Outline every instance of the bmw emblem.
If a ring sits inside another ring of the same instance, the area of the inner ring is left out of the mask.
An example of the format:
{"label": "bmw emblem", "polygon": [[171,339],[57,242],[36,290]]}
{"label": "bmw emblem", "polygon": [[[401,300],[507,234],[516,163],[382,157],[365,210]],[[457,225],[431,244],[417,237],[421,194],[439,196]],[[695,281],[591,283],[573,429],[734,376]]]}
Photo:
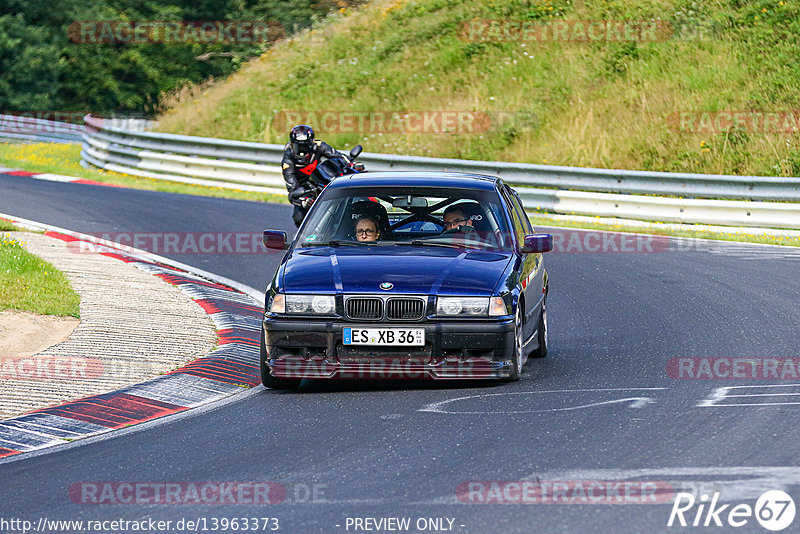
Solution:
{"label": "bmw emblem", "polygon": [[388,282],[384,282],[380,284],[380,289],[385,290],[391,290],[394,286],[392,283]]}

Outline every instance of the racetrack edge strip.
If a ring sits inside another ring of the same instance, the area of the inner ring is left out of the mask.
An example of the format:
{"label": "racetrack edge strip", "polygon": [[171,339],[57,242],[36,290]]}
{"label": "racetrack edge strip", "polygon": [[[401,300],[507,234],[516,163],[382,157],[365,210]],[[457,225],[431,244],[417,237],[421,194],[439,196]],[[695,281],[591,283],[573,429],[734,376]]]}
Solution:
{"label": "racetrack edge strip", "polygon": [[264,295],[256,289],[158,255],[106,241],[100,242],[96,237],[1,213],[0,217],[18,226],[37,231],[44,231],[46,235],[66,241],[86,241],[98,248],[98,253],[132,264],[176,287],[193,300],[208,314],[215,326],[218,338],[216,346],[211,352],[161,376],[114,391],[73,400],[59,405],[51,406],[0,421],[0,463],[22,459],[32,452],[129,427],[187,411],[239,394],[260,383],[259,362],[259,340],[262,313],[259,304]]}

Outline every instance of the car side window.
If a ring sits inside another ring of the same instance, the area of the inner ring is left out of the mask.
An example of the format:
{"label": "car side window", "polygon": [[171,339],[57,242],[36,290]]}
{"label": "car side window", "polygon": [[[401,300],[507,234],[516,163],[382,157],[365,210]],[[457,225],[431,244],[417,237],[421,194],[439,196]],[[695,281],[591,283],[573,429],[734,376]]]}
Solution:
{"label": "car side window", "polygon": [[514,202],[514,206],[519,210],[519,216],[522,221],[522,224],[525,228],[525,234],[531,234],[535,233],[533,226],[530,219],[528,219],[528,214],[526,213],[521,201],[517,192],[512,189],[513,194],[511,198]]}
{"label": "car side window", "polygon": [[[518,201],[516,204],[513,192],[506,185],[503,191],[503,195],[508,205],[518,243],[523,243],[527,231],[526,222],[529,226],[526,216],[524,220],[520,217],[520,211],[518,207]],[[522,215],[524,218],[524,211]]]}
{"label": "car side window", "polygon": [[509,189],[510,195],[515,208],[521,221],[526,234],[530,234],[534,233],[533,228],[527,215],[517,193],[513,189]]}

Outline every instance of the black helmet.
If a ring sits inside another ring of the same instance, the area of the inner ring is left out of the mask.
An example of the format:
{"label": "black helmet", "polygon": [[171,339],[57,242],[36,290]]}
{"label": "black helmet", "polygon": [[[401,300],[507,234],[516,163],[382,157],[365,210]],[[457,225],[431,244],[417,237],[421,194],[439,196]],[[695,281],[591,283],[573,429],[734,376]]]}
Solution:
{"label": "black helmet", "polygon": [[314,148],[314,131],[309,125],[297,125],[291,129],[289,136],[290,140],[290,144],[296,160],[300,162],[310,161]]}

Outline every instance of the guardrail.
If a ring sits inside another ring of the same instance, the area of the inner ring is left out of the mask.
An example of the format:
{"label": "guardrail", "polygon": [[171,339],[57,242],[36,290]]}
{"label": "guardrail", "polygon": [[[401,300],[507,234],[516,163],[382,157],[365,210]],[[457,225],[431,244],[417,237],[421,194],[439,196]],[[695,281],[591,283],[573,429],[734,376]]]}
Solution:
{"label": "guardrail", "polygon": [[[657,221],[800,229],[800,178],[710,175],[582,168],[364,153],[358,158],[372,171],[395,170],[431,170],[480,173],[498,175],[517,189],[527,209],[567,214],[606,216]],[[285,190],[279,165],[283,152],[283,145],[268,144],[130,130],[116,126],[96,117],[87,116],[81,155],[84,162],[102,168],[130,174],[185,182],[283,194]]]}
{"label": "guardrail", "polygon": [[0,138],[73,144],[71,143],[80,143],[84,129],[83,125],[40,119],[24,116],[0,114]]}
{"label": "guardrail", "polygon": [[103,119],[87,116],[85,120],[86,132],[83,137],[81,157],[83,162],[105,169],[140,176],[213,186],[225,186],[254,191],[282,194],[286,191],[279,164],[283,153],[283,146],[140,131],[132,131],[107,124]]}
{"label": "guardrail", "polygon": [[[70,144],[81,143],[85,132],[84,124],[77,124],[38,118],[26,115],[14,115],[0,114],[0,138]],[[115,128],[131,131],[143,131],[151,127],[154,121],[134,118],[113,118],[111,119],[102,119],[104,123]]]}

